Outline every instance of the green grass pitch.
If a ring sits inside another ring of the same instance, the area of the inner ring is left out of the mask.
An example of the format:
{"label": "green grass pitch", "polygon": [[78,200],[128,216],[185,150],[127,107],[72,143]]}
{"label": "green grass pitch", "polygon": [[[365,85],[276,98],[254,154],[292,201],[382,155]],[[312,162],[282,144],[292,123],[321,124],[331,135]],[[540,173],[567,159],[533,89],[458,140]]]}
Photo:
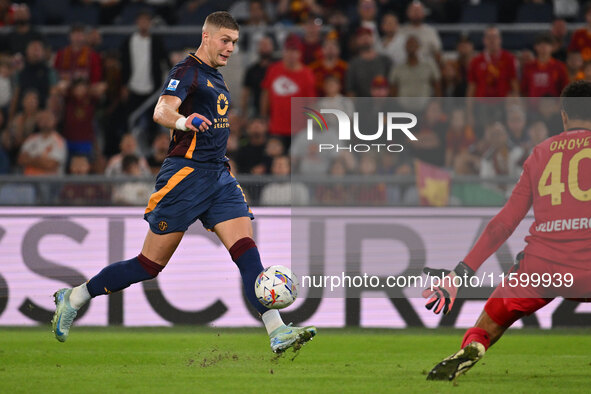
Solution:
{"label": "green grass pitch", "polygon": [[264,329],[226,329],[183,327],[167,328],[95,328],[74,327],[67,343],[57,343],[48,327],[32,328],[0,328],[0,393],[86,393],[131,392],[145,393],[226,392],[280,393],[341,392],[365,393],[388,392],[449,392],[453,393],[476,392],[588,392],[591,375],[591,337],[588,330],[512,330],[466,375],[455,382],[426,382],[425,374],[437,361],[457,350],[463,330],[407,330],[319,329],[319,335],[292,360],[294,353],[288,352],[278,359],[271,353]]}

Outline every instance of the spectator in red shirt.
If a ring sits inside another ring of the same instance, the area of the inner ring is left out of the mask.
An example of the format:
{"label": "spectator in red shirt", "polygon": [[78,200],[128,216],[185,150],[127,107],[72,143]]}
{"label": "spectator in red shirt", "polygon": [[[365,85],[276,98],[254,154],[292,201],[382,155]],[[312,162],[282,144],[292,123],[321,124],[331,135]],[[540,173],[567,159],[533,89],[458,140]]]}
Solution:
{"label": "spectator in red shirt", "polygon": [[65,105],[63,128],[63,135],[66,139],[70,155],[76,154],[90,156],[93,151],[93,144],[95,140],[95,135],[94,118],[98,97],[91,94],[90,85],[86,79],[76,79],[71,84],[70,88],[64,97]]}
{"label": "spectator in red shirt", "polygon": [[525,65],[522,73],[521,90],[522,96],[533,97],[551,96],[556,97],[560,96],[561,91],[568,84],[568,75],[566,67],[562,62],[552,58],[552,53],[554,40],[549,34],[545,34],[536,38],[534,47],[537,56],[535,60]]}
{"label": "spectator in red shirt", "polygon": [[585,7],[584,13],[587,24],[586,26],[576,30],[573,34],[570,42],[568,48],[568,52],[578,52],[582,54],[583,61],[591,60],[591,3],[588,3]]}
{"label": "spectator in red shirt", "polygon": [[54,64],[55,68],[58,72],[61,80],[69,82],[80,78],[87,79],[92,85],[100,82],[102,78],[102,70],[100,56],[86,44],[85,27],[82,25],[75,25],[71,28],[70,35],[70,44],[57,52]]}
{"label": "spectator in red shirt", "polygon": [[[347,62],[346,62],[340,58],[340,48],[338,43],[330,34],[325,40],[322,47],[322,58],[316,61],[309,66],[313,72],[315,77],[315,84],[318,96],[325,96],[323,89],[325,78],[329,75],[335,76],[339,80],[341,87],[345,87],[345,76],[348,66]],[[343,89],[340,93],[344,93]]]}
{"label": "spectator in red shirt", "polygon": [[305,65],[309,65],[314,62],[320,59],[322,55],[322,21],[320,18],[310,17],[306,22],[304,26],[304,34],[302,43],[303,45],[302,61]]}
{"label": "spectator in red shirt", "polygon": [[[291,97],[316,97],[314,75],[310,69],[301,63],[302,44],[300,38],[294,34],[290,34],[284,44],[283,59],[269,67],[262,83],[261,110],[262,115],[270,117],[269,128],[270,134],[274,136],[280,136],[287,149],[290,145],[292,132],[291,117]],[[302,117],[301,123],[294,131],[296,132],[304,128],[305,124]]]}
{"label": "spectator in red shirt", "polygon": [[505,97],[511,94],[517,94],[519,90],[518,85],[516,69],[516,62],[514,56],[502,48],[502,44],[501,35],[497,27],[492,26],[486,29],[483,39],[484,51],[480,54],[473,58],[470,64],[468,75],[468,85],[466,95],[468,97]]}

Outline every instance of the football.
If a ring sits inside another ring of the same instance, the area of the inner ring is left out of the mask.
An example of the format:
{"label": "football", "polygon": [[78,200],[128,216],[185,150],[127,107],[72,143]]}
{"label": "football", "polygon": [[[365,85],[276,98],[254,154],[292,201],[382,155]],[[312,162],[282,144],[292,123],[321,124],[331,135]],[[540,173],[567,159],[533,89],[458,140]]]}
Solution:
{"label": "football", "polygon": [[272,309],[281,309],[290,305],[296,300],[298,291],[298,282],[297,277],[293,274],[289,268],[279,265],[274,265],[263,270],[257,277],[255,284],[255,293],[259,302],[266,307]]}

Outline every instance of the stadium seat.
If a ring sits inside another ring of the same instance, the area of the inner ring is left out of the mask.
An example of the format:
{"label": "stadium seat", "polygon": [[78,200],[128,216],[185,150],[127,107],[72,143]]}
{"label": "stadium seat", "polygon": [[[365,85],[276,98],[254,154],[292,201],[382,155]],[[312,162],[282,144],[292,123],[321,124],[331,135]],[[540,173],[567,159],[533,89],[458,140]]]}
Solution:
{"label": "stadium seat", "polygon": [[43,24],[53,25],[57,25],[64,24],[70,5],[70,0],[54,0],[50,1],[44,0],[37,0],[35,5],[30,8],[35,8],[35,13],[40,17]]}
{"label": "stadium seat", "polygon": [[493,23],[497,22],[497,7],[495,3],[483,2],[475,5],[469,4],[465,4],[462,10],[461,23]]}
{"label": "stadium seat", "polygon": [[538,34],[537,32],[533,33],[527,32],[504,32],[503,35],[503,46],[505,49],[514,51],[516,50],[533,49],[535,38]]}
{"label": "stadium seat", "polygon": [[187,5],[183,6],[179,11],[177,18],[177,23],[180,25],[195,25],[200,26],[204,23],[205,19],[209,14],[218,10],[218,8],[213,1],[209,1],[193,10],[189,9]]}
{"label": "stadium seat", "polygon": [[46,34],[45,39],[50,48],[54,51],[56,51],[63,48],[68,45],[69,45],[69,39],[67,34]]}
{"label": "stadium seat", "polygon": [[460,38],[461,34],[456,32],[441,32],[440,35],[441,40],[444,51],[455,51],[456,47],[457,44]]}
{"label": "stadium seat", "polygon": [[182,50],[186,48],[192,48],[194,51],[200,45],[201,41],[201,35],[196,36],[184,34],[182,35],[166,35],[162,36],[165,48],[168,52],[173,51]]}
{"label": "stadium seat", "polygon": [[127,37],[125,35],[117,34],[103,34],[102,37],[103,40],[102,45],[105,49],[115,50],[119,50],[124,41]]}
{"label": "stadium seat", "polygon": [[552,22],[553,18],[553,8],[552,4],[542,4],[526,3],[519,6],[517,13],[516,20],[517,23],[548,23]]}
{"label": "stadium seat", "polygon": [[114,23],[120,25],[134,25],[136,20],[137,15],[142,11],[154,11],[150,7],[144,4],[138,3],[130,3],[125,5],[120,14],[115,18]]}
{"label": "stadium seat", "polygon": [[480,51],[483,49],[483,42],[482,44],[483,36],[483,32],[479,31],[471,31],[467,34],[469,39],[474,45],[475,50]]}
{"label": "stadium seat", "polygon": [[0,189],[0,205],[34,205],[36,202],[36,195],[34,186],[30,184],[4,184]]}
{"label": "stadium seat", "polygon": [[92,4],[88,5],[72,5],[69,9],[67,15],[67,22],[71,24],[76,23],[81,23],[86,25],[95,26],[99,25],[99,14],[100,10],[96,4]]}

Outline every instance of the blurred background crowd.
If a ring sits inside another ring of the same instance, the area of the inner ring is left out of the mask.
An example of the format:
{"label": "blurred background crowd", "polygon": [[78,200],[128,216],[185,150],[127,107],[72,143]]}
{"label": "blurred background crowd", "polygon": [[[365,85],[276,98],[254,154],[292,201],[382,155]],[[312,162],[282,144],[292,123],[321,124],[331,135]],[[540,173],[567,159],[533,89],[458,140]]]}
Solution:
{"label": "blurred background crowd", "polygon": [[[275,205],[320,203],[333,204],[413,204],[420,192],[377,183],[370,188],[340,190],[342,185],[317,185],[313,188],[276,180],[292,173],[339,177],[347,175],[408,177],[416,174],[416,159],[457,176],[516,177],[533,146],[562,130],[558,96],[568,81],[591,78],[591,4],[573,0],[423,0],[179,0],[34,0],[15,2],[0,0],[0,174],[26,176],[100,175],[125,178],[126,182],[111,184],[84,182],[28,189],[22,184],[0,187],[0,202],[31,204],[41,201],[64,204],[144,204],[154,186],[145,180],[157,173],[167,153],[170,134],[151,121],[151,114],[167,71],[200,44],[199,28],[210,12],[228,9],[241,24],[241,37],[232,61],[222,71],[232,92],[228,153],[234,173],[262,176],[259,184],[245,185],[252,204]],[[338,108],[351,114],[358,106],[355,97],[430,98],[401,100],[399,104],[418,115],[417,143],[410,144],[403,154],[355,155],[347,152],[319,157],[316,148],[297,143],[297,136],[292,135],[290,104],[291,97],[318,97],[319,106]],[[478,104],[481,97],[506,97],[494,112]],[[500,196],[507,195],[503,187],[497,187]],[[134,177],[144,182],[128,181]]]}

